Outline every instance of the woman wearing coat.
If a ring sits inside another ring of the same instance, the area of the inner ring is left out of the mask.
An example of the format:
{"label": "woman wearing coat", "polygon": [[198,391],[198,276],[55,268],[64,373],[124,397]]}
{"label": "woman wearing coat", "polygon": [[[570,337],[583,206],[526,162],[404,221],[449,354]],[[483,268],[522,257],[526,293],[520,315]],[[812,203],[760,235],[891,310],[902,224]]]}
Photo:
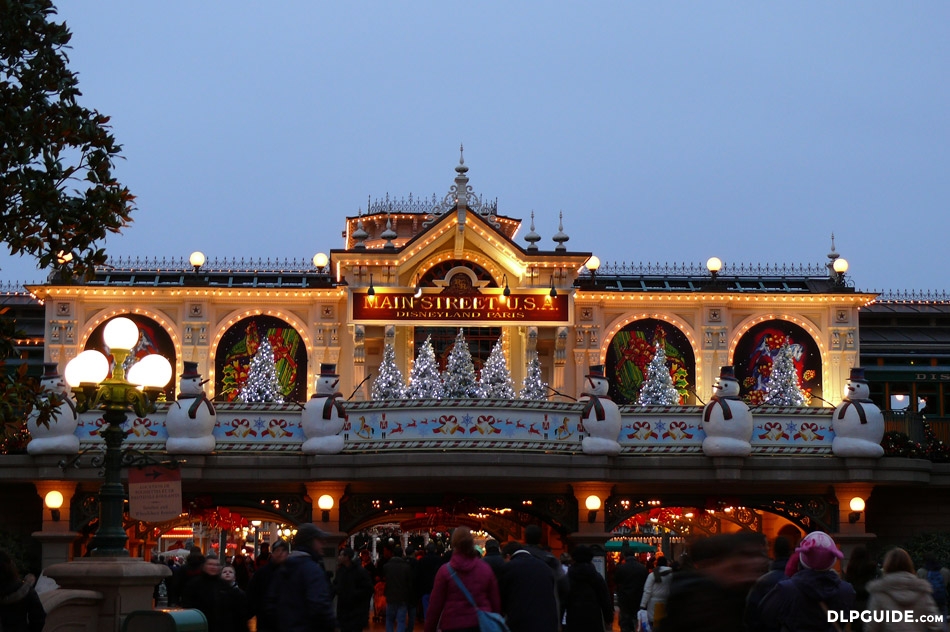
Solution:
{"label": "woman wearing coat", "polygon": [[469,528],[462,526],[455,529],[451,535],[452,555],[449,563],[442,565],[437,571],[425,619],[425,632],[435,632],[439,630],[446,632],[478,632],[479,628],[477,613],[457,584],[450,571],[454,571],[474,600],[479,610],[500,613],[501,605],[499,589],[495,573],[489,565],[480,559],[474,545],[474,539]]}
{"label": "woman wearing coat", "polygon": [[939,631],[944,629],[942,621],[915,622],[924,615],[931,619],[940,613],[932,594],[931,582],[917,577],[911,557],[904,549],[894,548],[886,554],[883,565],[884,578],[870,582],[867,586],[869,594],[868,607],[872,615],[896,611],[913,611],[916,619],[914,622],[864,622],[863,629],[867,632],[888,631],[886,632],[924,631],[928,630]]}
{"label": "woman wearing coat", "polygon": [[[670,589],[670,583],[672,579],[672,569],[667,564],[665,556],[660,555],[656,560],[655,567],[646,580],[641,601],[640,608],[647,612],[647,617],[651,625],[662,619]],[[656,617],[657,606],[660,606],[660,616]]]}

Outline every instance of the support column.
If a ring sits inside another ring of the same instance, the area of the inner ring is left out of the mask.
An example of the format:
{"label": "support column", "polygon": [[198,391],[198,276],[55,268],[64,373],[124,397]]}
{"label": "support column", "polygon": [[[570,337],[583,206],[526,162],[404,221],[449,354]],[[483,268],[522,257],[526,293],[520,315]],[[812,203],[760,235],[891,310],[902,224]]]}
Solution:
{"label": "support column", "polygon": [[[71,481],[39,481],[34,483],[38,494],[44,503],[43,510],[42,530],[31,535],[42,544],[41,565],[43,569],[55,564],[64,563],[71,560],[71,548],[78,534],[70,530],[70,506],[78,484]],[[58,511],[58,519],[55,519],[53,511],[45,507],[45,496],[52,491],[59,491],[63,497],[63,505]]]}
{"label": "support column", "polygon": [[[603,548],[612,535],[605,525],[606,509],[606,501],[612,495],[613,485],[608,482],[593,481],[572,484],[572,489],[578,505],[578,531],[569,536],[570,540],[575,544],[597,545]],[[595,495],[600,500],[600,507],[595,510],[587,509],[587,498]]]}
{"label": "support column", "polygon": [[851,498],[859,497],[867,504],[873,490],[873,485],[869,483],[841,483],[834,486],[835,495],[838,502],[839,531],[831,535],[845,556],[841,563],[841,568],[844,569],[854,549],[860,545],[865,545],[876,538],[875,534],[866,532],[866,511],[853,512],[850,507]]}

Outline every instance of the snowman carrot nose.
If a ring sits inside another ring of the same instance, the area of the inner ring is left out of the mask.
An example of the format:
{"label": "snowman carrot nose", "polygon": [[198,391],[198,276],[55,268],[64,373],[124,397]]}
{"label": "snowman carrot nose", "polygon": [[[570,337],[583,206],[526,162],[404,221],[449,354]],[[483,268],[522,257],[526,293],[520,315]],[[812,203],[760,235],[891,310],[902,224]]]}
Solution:
{"label": "snowman carrot nose", "polygon": [[202,386],[210,381],[210,378],[204,380],[199,383],[199,386]]}

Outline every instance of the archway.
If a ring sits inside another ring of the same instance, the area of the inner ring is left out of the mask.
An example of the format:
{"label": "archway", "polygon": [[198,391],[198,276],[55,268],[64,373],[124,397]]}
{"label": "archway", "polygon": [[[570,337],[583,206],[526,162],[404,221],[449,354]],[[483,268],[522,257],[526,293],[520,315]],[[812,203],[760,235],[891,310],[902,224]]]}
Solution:
{"label": "archway", "polygon": [[673,382],[680,394],[680,403],[691,403],[694,397],[690,389],[695,386],[695,358],[692,346],[684,333],[672,323],[655,318],[642,318],[629,323],[617,332],[608,344],[606,356],[606,374],[610,383],[610,397],[619,404],[635,404],[647,375],[647,368],[656,353],[657,342],[663,345]]}
{"label": "archway", "polygon": [[764,403],[773,362],[786,341],[792,351],[793,359],[800,386],[807,396],[822,398],[822,363],[820,350],[814,338],[800,326],[787,320],[775,319],[758,323],[745,332],[736,344],[732,360],[740,387],[740,395],[752,405]]}
{"label": "archway", "polygon": [[280,318],[268,315],[253,315],[238,321],[222,334],[215,356],[215,399],[222,401],[235,401],[249,378],[251,361],[259,351],[264,340],[271,346],[273,357],[265,360],[265,364],[273,369],[280,396],[286,401],[303,401],[306,395],[307,383],[307,350],[303,340],[295,328]]}

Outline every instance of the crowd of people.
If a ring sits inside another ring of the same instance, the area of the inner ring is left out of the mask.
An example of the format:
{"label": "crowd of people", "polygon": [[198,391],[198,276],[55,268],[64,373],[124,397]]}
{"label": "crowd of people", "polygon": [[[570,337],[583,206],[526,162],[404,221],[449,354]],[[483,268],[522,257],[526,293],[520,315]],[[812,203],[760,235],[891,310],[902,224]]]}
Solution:
{"label": "crowd of people", "polygon": [[[338,548],[335,573],[325,571],[322,555],[329,536],[312,524],[300,525],[292,544],[278,540],[242,587],[236,569],[194,552],[169,580],[169,604],[197,608],[206,614],[210,632],[247,632],[249,620],[255,616],[259,632],[360,632],[368,627],[371,617],[389,632],[477,632],[479,610],[502,614],[511,632],[603,632],[611,630],[616,606],[610,586],[594,563],[594,551],[581,544],[559,559],[540,545],[542,533],[538,526],[527,526],[523,543],[487,541],[482,555],[468,527],[456,527],[444,552],[433,540],[419,551],[388,545],[375,563],[364,550],[357,554],[349,546]],[[906,550],[889,550],[879,566],[862,546],[855,549],[843,574],[834,569],[844,556],[830,535],[813,531],[794,546],[782,536],[775,539],[770,561],[763,535],[745,532],[698,539],[673,564],[661,555],[644,565],[637,553],[624,550],[610,580],[616,592],[620,632],[766,632],[947,630],[937,615],[946,615],[950,572],[931,557],[918,570]],[[901,612],[899,621],[881,614]]]}
{"label": "crowd of people", "polygon": [[658,632],[828,632],[937,631],[946,630],[947,589],[950,572],[931,558],[917,571],[910,556],[903,548],[890,549],[879,567],[864,547],[856,547],[843,575],[834,569],[844,555],[830,536],[818,531],[806,535],[794,548],[786,538],[779,536],[774,543],[772,560],[768,558],[764,536],[747,532],[697,539],[678,563],[668,566],[660,556],[651,570],[642,565],[634,554],[628,554],[614,574],[622,632],[650,630]]}

